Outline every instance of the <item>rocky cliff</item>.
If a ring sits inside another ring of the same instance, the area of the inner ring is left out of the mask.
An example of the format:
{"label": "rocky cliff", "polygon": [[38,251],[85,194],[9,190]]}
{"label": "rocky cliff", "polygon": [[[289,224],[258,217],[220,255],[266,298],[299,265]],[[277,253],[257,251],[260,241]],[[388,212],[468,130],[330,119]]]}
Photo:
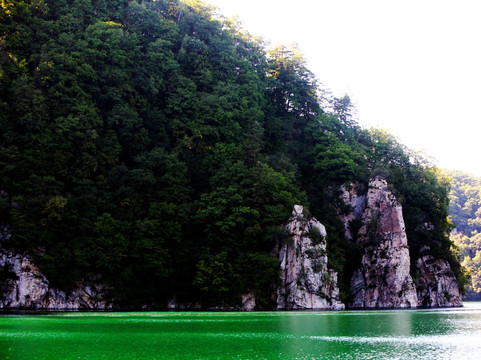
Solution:
{"label": "rocky cliff", "polygon": [[17,254],[0,248],[0,268],[3,272],[2,283],[2,294],[0,294],[0,309],[24,309],[47,310],[103,310],[111,308],[111,304],[102,299],[103,291],[103,287],[92,284],[79,284],[76,288],[71,290],[69,293],[50,287],[47,279],[33,263],[28,256]]}
{"label": "rocky cliff", "polygon": [[340,218],[345,224],[346,236],[359,244],[363,250],[362,262],[360,268],[355,271],[351,280],[352,308],[413,308],[417,307],[462,306],[455,278],[447,262],[435,259],[431,256],[424,256],[417,261],[418,273],[416,286],[410,274],[410,265],[411,261],[401,205],[389,190],[387,182],[383,178],[378,177],[370,181],[367,195],[358,195],[355,185],[349,191],[343,188],[342,200],[351,208],[349,212],[340,213]]}
{"label": "rocky cliff", "polygon": [[324,226],[314,218],[307,220],[302,206],[296,205],[286,226],[288,238],[279,244],[276,252],[281,263],[281,276],[280,283],[277,293],[277,308],[286,310],[305,309],[343,309],[344,305],[339,301],[339,290],[337,284],[337,273],[327,268],[326,239],[326,231]]}
{"label": "rocky cliff", "polygon": [[417,285],[418,306],[423,307],[451,307],[462,306],[462,302],[457,283],[448,261],[435,258],[429,254],[429,247],[424,247],[421,251],[421,257],[417,259],[416,266],[418,272]]}
{"label": "rocky cliff", "polygon": [[[462,306],[461,298],[454,275],[448,262],[434,257],[428,247],[422,249],[420,258],[416,260],[416,277],[414,282],[410,272],[411,261],[401,205],[390,191],[384,178],[377,178],[370,181],[367,193],[360,195],[354,186],[348,190],[343,187],[342,198],[345,205],[339,216],[344,223],[346,236],[359,244],[363,252],[361,264],[352,276],[351,285],[352,302],[348,306],[354,308],[401,308]],[[287,237],[277,244],[274,254],[280,261],[280,278],[275,296],[278,309],[292,310],[299,309],[343,309],[345,305],[340,302],[337,273],[329,269],[326,248],[326,231],[324,226],[314,218],[307,217],[302,206],[296,205],[286,226]],[[85,309],[112,309],[112,304],[105,299],[105,290],[93,281],[80,283],[68,293],[51,287],[48,281],[28,256],[0,248],[0,309],[76,310]],[[243,295],[243,310],[253,310],[256,306],[256,300],[253,293]],[[7,231],[3,228],[1,241],[5,239]]]}

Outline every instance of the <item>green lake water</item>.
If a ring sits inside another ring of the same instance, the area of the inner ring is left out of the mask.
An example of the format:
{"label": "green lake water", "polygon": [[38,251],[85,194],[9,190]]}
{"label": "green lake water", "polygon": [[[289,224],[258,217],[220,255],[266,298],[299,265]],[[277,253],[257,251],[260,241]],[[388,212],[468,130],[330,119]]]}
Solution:
{"label": "green lake water", "polygon": [[433,310],[310,312],[264,312],[242,313],[223,312],[215,313],[169,313],[161,312],[139,313],[53,313],[42,315],[0,315],[0,359],[229,359],[456,359],[481,359],[481,303],[465,303],[465,308]]}

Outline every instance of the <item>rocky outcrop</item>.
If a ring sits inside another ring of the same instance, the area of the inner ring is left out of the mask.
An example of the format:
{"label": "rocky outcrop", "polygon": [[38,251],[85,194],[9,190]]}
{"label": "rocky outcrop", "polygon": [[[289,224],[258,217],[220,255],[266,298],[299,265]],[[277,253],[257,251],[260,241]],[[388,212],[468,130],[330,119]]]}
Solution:
{"label": "rocky outcrop", "polygon": [[256,299],[254,292],[249,292],[249,293],[242,295],[242,310],[247,311],[251,311],[255,310],[257,302]]}
{"label": "rocky outcrop", "polygon": [[111,304],[102,298],[105,289],[98,285],[79,283],[77,287],[68,293],[55,288],[51,288],[48,281],[28,256],[13,253],[13,252],[0,249],[0,268],[5,273],[10,274],[2,281],[2,294],[0,294],[0,310],[11,309],[59,310],[103,310],[111,308]]}
{"label": "rocky outcrop", "polygon": [[[463,306],[455,277],[448,262],[429,255],[429,248],[425,247],[421,252],[422,256],[416,261],[417,273],[415,284],[410,274],[410,267],[411,261],[401,205],[388,188],[388,183],[383,179],[378,177],[370,181],[367,195],[360,195],[354,185],[348,190],[343,187],[341,198],[350,211],[343,211],[339,208],[339,217],[344,224],[346,237],[358,243],[363,250],[361,266],[354,273],[351,280],[352,308],[404,308],[427,307],[442,307]],[[433,230],[432,224],[424,224],[426,230]]]}
{"label": "rocky outcrop", "polygon": [[[388,189],[387,182],[379,177],[369,182],[369,189],[365,197],[358,196],[353,188],[350,193],[344,190],[343,199],[347,204],[352,206],[352,213],[340,216],[346,225],[346,233],[351,239],[355,238],[364,250],[361,268],[354,272],[351,283],[351,291],[353,299],[350,305],[353,308],[412,308],[418,305],[416,290],[410,274],[410,258],[401,205]],[[352,220],[358,220],[360,227],[356,234],[351,234]]]}
{"label": "rocky outcrop", "polygon": [[[338,216],[341,221],[344,225],[345,231],[345,235],[349,240],[354,240],[357,235],[357,230],[354,225],[354,221],[360,223],[364,210],[366,207],[366,195],[362,195],[358,193],[357,187],[352,183],[349,190],[342,186],[340,199],[341,198],[344,210],[338,208]],[[347,211],[345,210],[347,207]]]}
{"label": "rocky outcrop", "polygon": [[454,275],[448,262],[440,259],[435,259],[432,255],[428,255],[430,248],[425,246],[421,251],[422,257],[418,259],[416,265],[418,273],[417,286],[418,307],[457,307],[462,306],[462,302],[457,283]]}
{"label": "rocky outcrop", "polygon": [[[342,189],[343,210],[339,210],[339,218],[344,222],[346,237],[358,243],[363,252],[360,266],[354,273],[351,280],[352,301],[349,307],[367,309],[382,308],[447,307],[462,306],[461,299],[455,277],[448,262],[434,257],[428,247],[422,248],[420,258],[415,261],[417,272],[415,285],[410,274],[410,257],[401,205],[390,191],[384,178],[377,178],[369,182],[369,188],[366,194],[359,194],[356,186]],[[279,259],[281,276],[274,298],[277,302],[277,309],[293,310],[300,309],[344,309],[339,297],[337,273],[327,267],[326,228],[314,218],[308,218],[302,206],[296,205],[286,226],[287,237],[277,244],[274,254]],[[105,298],[105,289],[94,281],[80,283],[68,293],[51,287],[48,281],[29,256],[15,253],[0,246],[0,309],[71,310],[97,309],[102,310],[114,308]],[[242,310],[255,310],[257,303],[254,292],[242,295]],[[168,304],[169,309],[202,309],[200,303],[178,304],[173,300]],[[9,238],[8,229],[4,224],[0,224],[0,245]],[[425,223],[425,230],[433,230],[433,224]]]}
{"label": "rocky outcrop", "polygon": [[277,308],[286,310],[305,309],[343,309],[344,305],[339,301],[339,290],[337,284],[337,273],[327,267],[326,243],[325,238],[327,234],[324,226],[314,218],[307,220],[302,206],[296,205],[286,226],[288,237],[278,245],[277,253],[281,264],[281,274],[280,285],[277,292]]}

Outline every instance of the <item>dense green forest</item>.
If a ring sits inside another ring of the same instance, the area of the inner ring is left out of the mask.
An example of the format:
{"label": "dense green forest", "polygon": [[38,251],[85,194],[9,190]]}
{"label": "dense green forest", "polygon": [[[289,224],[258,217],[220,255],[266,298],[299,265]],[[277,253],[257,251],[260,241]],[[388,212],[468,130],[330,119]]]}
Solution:
{"label": "dense green forest", "polygon": [[[379,174],[385,177],[403,206],[412,262],[416,260],[422,247],[427,245],[435,255],[448,260],[458,276],[462,268],[451,250],[449,235],[447,181],[438,179],[438,170],[382,130],[364,130],[352,119],[349,98],[325,97],[299,50],[283,46],[271,48],[202,2],[170,0],[147,1],[111,0],[8,0],[0,2],[0,214],[3,245],[31,255],[53,285],[68,290],[79,280],[103,283],[118,306],[163,308],[171,298],[186,303],[199,301],[206,306],[238,305],[242,293],[255,292],[260,309],[272,307],[271,291],[278,277],[278,262],[270,255],[275,242],[284,236],[283,226],[296,203],[303,205],[328,228],[329,267],[339,271],[342,298],[348,298],[350,277],[359,258],[357,247],[346,239],[335,209],[340,184],[357,182],[366,189],[369,179]],[[431,224],[435,231],[431,231],[421,224]]]}
{"label": "dense green forest", "polygon": [[444,171],[445,175],[452,178],[451,190],[449,195],[450,201],[450,205],[449,209],[450,217],[455,224],[455,229],[451,235],[451,238],[458,247],[461,261],[463,266],[469,271],[471,277],[471,281],[467,288],[466,295],[466,299],[481,300],[481,178],[473,176],[469,174],[457,171]]}

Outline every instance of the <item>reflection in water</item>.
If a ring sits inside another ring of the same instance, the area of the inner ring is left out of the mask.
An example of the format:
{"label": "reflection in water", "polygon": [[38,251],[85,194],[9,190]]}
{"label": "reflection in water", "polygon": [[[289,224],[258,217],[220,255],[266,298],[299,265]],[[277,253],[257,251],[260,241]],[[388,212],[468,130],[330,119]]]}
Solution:
{"label": "reflection in water", "polygon": [[408,359],[478,359],[481,352],[481,302],[476,305],[468,304],[463,309],[386,311],[297,312],[233,313],[120,313],[56,314],[45,316],[0,316],[0,359],[133,359],[357,359]]}
{"label": "reflection in water", "polygon": [[392,334],[396,336],[412,336],[412,312],[405,312],[399,311],[392,314],[392,320],[389,320],[388,323],[390,326],[390,331],[386,332]]}
{"label": "reflection in water", "polygon": [[320,358],[325,359],[395,359],[478,359],[481,352],[481,308],[470,305],[463,309],[435,310],[370,311],[309,313],[288,313],[279,320],[279,332],[284,335],[277,358],[296,359]]}

